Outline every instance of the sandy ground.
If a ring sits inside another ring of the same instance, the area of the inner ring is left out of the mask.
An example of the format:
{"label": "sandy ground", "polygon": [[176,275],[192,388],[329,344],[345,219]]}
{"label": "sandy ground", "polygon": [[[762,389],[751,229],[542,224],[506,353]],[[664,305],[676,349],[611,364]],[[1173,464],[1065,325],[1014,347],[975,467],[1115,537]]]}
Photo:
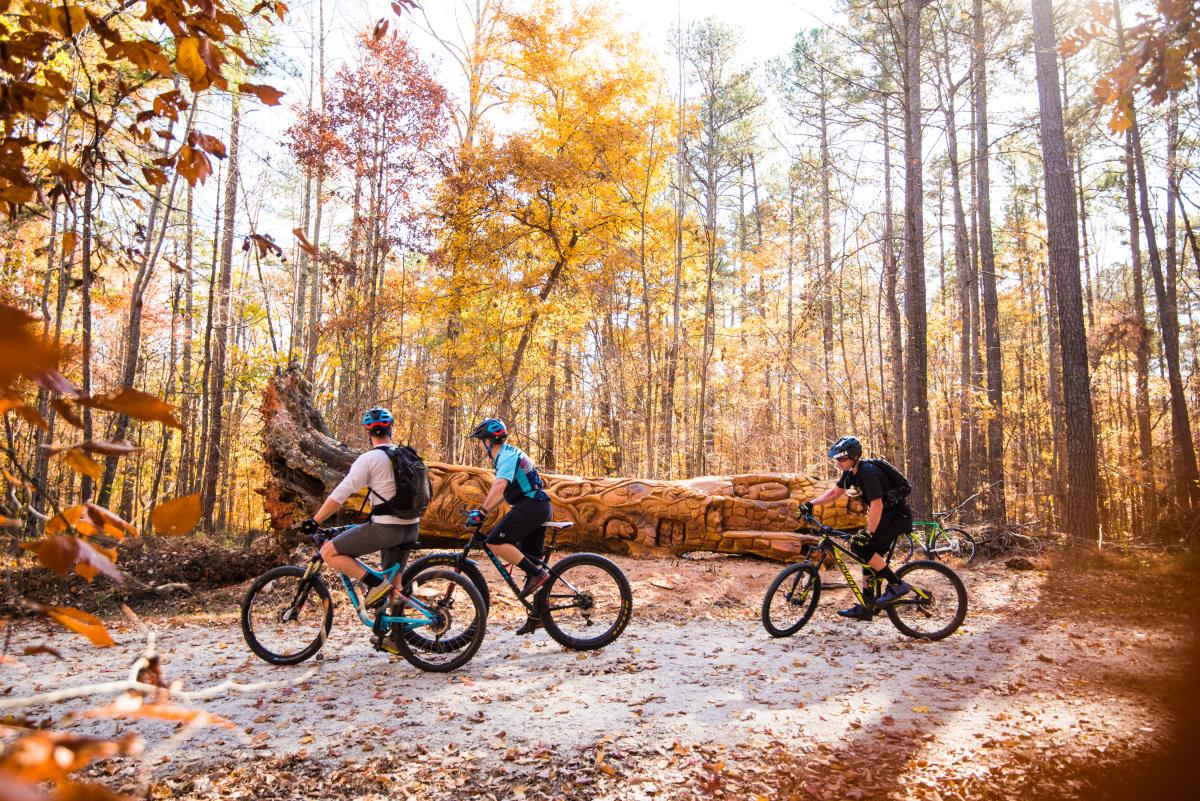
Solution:
{"label": "sandy ground", "polygon": [[[155,631],[165,677],[196,690],[232,678],[245,684],[313,676],[295,686],[246,694],[223,694],[202,705],[235,725],[186,730],[162,721],[75,720],[72,730],[98,736],[136,729],[149,747],[142,760],[109,760],[92,771],[115,788],[162,798],[450,798],[470,792],[482,798],[863,797],[969,797],[1021,779],[1051,755],[1058,765],[1146,752],[1164,743],[1178,709],[1158,689],[1178,672],[1193,629],[1186,620],[1109,613],[1100,607],[1075,615],[1059,606],[1048,570],[1010,570],[1000,562],[962,570],[972,603],[965,625],[939,644],[908,640],[883,617],[867,624],[845,622],[834,611],[851,603],[848,590],[826,591],[813,621],[795,637],[769,638],[758,619],[758,604],[778,565],[749,559],[617,560],[633,582],[636,611],[624,636],[603,651],[579,654],[559,648],[544,632],[518,639],[516,610],[497,581],[487,640],[470,664],[450,675],[426,674],[370,648],[367,631],[342,606],[322,659],[289,669],[269,666],[248,653],[237,625],[237,591],[217,592],[182,602],[187,611],[146,613],[142,621]],[[139,626],[115,620],[109,625],[119,645],[99,651],[42,623],[24,624],[8,644],[9,655],[49,640],[60,653],[10,657],[0,665],[0,692],[8,698],[123,678],[147,640]],[[54,725],[101,702],[93,698],[25,709],[28,720]]]}

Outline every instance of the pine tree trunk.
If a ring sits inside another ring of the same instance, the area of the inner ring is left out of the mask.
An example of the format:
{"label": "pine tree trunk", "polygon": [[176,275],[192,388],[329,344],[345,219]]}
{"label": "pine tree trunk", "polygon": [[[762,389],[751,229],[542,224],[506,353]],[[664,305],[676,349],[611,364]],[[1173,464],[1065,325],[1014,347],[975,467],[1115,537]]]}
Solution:
{"label": "pine tree trunk", "polygon": [[219,283],[215,289],[212,358],[209,398],[210,408],[205,457],[205,471],[201,502],[203,527],[208,531],[213,531],[224,435],[223,422],[227,352],[229,338],[234,228],[236,221],[237,193],[239,178],[239,164],[240,106],[239,95],[233,94],[232,101],[228,170],[224,192],[223,227],[220,253],[221,265]]}
{"label": "pine tree trunk", "polygon": [[1154,463],[1152,456],[1152,435],[1149,390],[1149,363],[1150,355],[1149,332],[1147,322],[1142,257],[1136,197],[1136,182],[1133,152],[1132,132],[1127,130],[1125,150],[1126,199],[1132,267],[1133,306],[1135,331],[1134,352],[1136,390],[1134,399],[1137,423],[1139,460],[1137,476],[1141,486],[1141,513],[1134,521],[1134,537],[1143,536],[1147,526],[1153,528],[1157,518],[1157,494],[1155,490]]}
{"label": "pine tree trunk", "polygon": [[928,406],[927,371],[928,360],[923,213],[923,178],[921,120],[921,55],[920,0],[904,0],[905,67],[904,71],[905,97],[904,115],[905,119],[905,316],[908,323],[905,364],[906,424],[905,429],[907,477],[913,486],[910,502],[918,514],[929,514],[932,504],[930,441],[930,418]]}
{"label": "pine tree trunk", "polygon": [[1063,125],[1052,5],[1050,0],[1031,0],[1041,119],[1041,136],[1046,192],[1046,214],[1050,273],[1057,292],[1058,309],[1049,312],[1057,315],[1060,339],[1063,398],[1067,410],[1064,476],[1066,485],[1064,506],[1059,517],[1072,541],[1078,544],[1096,541],[1098,536],[1097,503],[1099,499],[1095,440],[1081,290],[1077,208],[1072,171],[1068,156]]}
{"label": "pine tree trunk", "polygon": [[979,273],[986,360],[987,391],[989,406],[987,430],[987,480],[992,500],[989,511],[995,522],[1003,522],[1007,517],[1004,479],[1004,423],[1002,355],[1000,341],[995,255],[990,212],[989,142],[987,116],[987,79],[985,57],[985,37],[982,0],[974,0],[973,26],[974,38],[974,80],[976,152],[976,204],[978,212]]}
{"label": "pine tree trunk", "polygon": [[[1172,427],[1172,456],[1174,500],[1181,513],[1200,505],[1200,483],[1180,365],[1178,310],[1172,299],[1173,282],[1169,285],[1164,275],[1149,202],[1148,185],[1135,109],[1130,108],[1131,123],[1129,128],[1138,188],[1138,198],[1154,286],[1170,392],[1170,407]],[[1116,15],[1119,50],[1124,53],[1124,32],[1118,3],[1114,1],[1114,11]]]}

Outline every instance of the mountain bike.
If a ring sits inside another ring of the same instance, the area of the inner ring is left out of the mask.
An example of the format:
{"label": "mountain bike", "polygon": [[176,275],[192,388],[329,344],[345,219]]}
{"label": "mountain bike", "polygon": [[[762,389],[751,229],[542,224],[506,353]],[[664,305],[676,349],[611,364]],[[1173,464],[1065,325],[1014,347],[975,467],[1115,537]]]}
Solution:
{"label": "mountain bike", "polygon": [[874,599],[879,597],[882,579],[876,574],[861,587],[853,578],[846,563],[847,559],[861,566],[866,564],[837,539],[851,541],[858,535],[834,529],[823,524],[810,514],[805,514],[804,519],[821,533],[819,541],[808,550],[805,560],[787,567],[776,576],[767,591],[762,604],[761,617],[765,628],[772,636],[783,637],[795,634],[811,619],[819,600],[822,587],[818,567],[830,555],[840,569],[859,603],[871,611],[872,619],[884,611],[895,627],[905,635],[918,639],[941,640],[957,630],[965,618],[967,610],[967,593],[961,580],[953,570],[943,563],[923,560],[909,562],[896,569],[896,574],[911,586],[912,592],[882,607],[875,605]]}
{"label": "mountain bike", "polygon": [[[475,585],[461,574],[445,570],[421,570],[405,574],[399,591],[393,591],[391,604],[372,610],[364,609],[350,577],[339,573],[344,590],[361,622],[372,630],[374,649],[397,653],[414,666],[428,672],[450,672],[469,661],[481,645],[485,634],[487,608]],[[286,565],[269,570],[252,582],[241,603],[241,628],[247,644],[256,655],[273,665],[291,665],[303,662],[322,650],[333,623],[333,605],[330,590],[319,574],[323,564],[319,547],[347,527],[320,530],[310,537],[317,550],[306,566]],[[363,566],[382,581],[392,582],[404,566],[406,559],[398,559],[382,572]],[[420,631],[427,647],[412,648],[405,635]],[[412,546],[404,546],[393,551],[408,551]]]}
{"label": "mountain bike", "polygon": [[949,513],[935,513],[933,521],[914,521],[912,530],[907,535],[897,538],[894,553],[904,564],[911,560],[918,547],[924,551],[925,559],[939,559],[945,556],[953,556],[962,560],[963,564],[969,564],[974,558],[976,551],[976,542],[970,534],[961,528],[943,526],[942,519]]}
{"label": "mountain bike", "polygon": [[[551,573],[551,579],[531,599],[523,598],[509,568],[484,544],[480,526],[470,526],[470,537],[460,553],[434,553],[416,560],[406,569],[402,581],[431,568],[446,568],[465,576],[478,588],[486,609],[490,607],[490,590],[478,563],[470,558],[471,552],[478,547],[487,555],[498,572],[530,617],[537,617],[554,640],[571,650],[584,651],[598,649],[615,641],[626,628],[632,614],[632,592],[626,577],[617,565],[604,557],[593,553],[578,553],[566,556],[551,566],[550,559],[555,550],[557,534],[573,526],[571,522],[549,522],[544,525],[549,538],[538,563]],[[419,629],[405,634],[407,643],[415,648],[428,647],[427,638]]]}

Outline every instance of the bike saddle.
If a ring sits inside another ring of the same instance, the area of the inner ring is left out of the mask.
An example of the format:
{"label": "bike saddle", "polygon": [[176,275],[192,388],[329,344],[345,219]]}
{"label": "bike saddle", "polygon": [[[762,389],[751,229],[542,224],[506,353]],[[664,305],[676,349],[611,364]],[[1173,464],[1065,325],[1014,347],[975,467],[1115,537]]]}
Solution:
{"label": "bike saddle", "polygon": [[548,522],[543,524],[545,528],[549,528],[561,530],[569,528],[573,526],[573,522]]}

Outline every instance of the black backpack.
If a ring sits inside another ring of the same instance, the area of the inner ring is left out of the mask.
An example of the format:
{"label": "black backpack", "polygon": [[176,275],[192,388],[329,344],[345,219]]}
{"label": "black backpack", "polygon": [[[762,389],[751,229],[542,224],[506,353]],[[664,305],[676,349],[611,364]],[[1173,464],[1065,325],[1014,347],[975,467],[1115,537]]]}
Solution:
{"label": "black backpack", "polygon": [[424,514],[430,502],[432,494],[432,487],[427,467],[416,451],[409,446],[383,445],[375,449],[384,451],[388,455],[397,491],[393,497],[372,508],[372,515],[390,515],[407,519],[417,518]]}
{"label": "black backpack", "polygon": [[875,466],[883,473],[888,485],[884,491],[883,499],[887,505],[894,505],[904,501],[911,493],[912,488],[909,482],[899,470],[883,458],[871,458],[863,461]]}

